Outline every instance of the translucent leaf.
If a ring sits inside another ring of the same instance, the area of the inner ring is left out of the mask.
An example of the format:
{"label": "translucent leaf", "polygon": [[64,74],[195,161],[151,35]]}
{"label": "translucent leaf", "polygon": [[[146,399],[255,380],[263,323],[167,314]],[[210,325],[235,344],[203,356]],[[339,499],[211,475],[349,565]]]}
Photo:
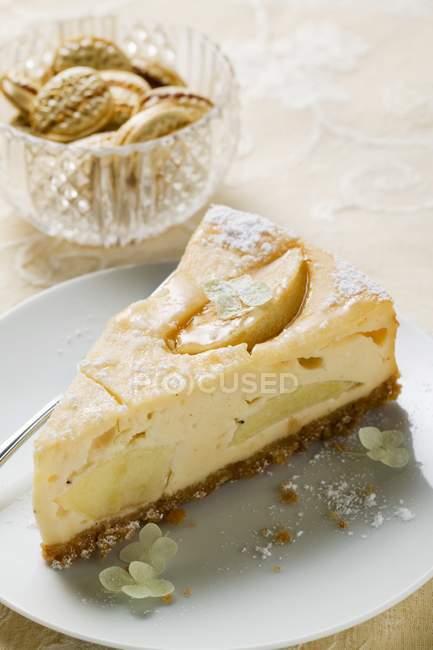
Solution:
{"label": "translucent leaf", "polygon": [[231,281],[237,291],[238,295],[244,303],[250,307],[258,306],[267,303],[272,297],[272,292],[268,286],[261,282],[254,282],[250,276],[246,275]]}
{"label": "translucent leaf", "polygon": [[169,581],[165,579],[154,578],[147,581],[145,586],[149,589],[151,597],[162,597],[168,595],[174,591],[174,585]]}
{"label": "translucent leaf", "polygon": [[217,302],[220,297],[225,295],[229,293],[231,295],[235,294],[234,288],[226,281],[215,280],[211,280],[204,284],[203,289],[208,298],[213,302]]}
{"label": "translucent leaf", "polygon": [[130,562],[142,560],[145,550],[143,546],[140,542],[134,542],[129,544],[123,548],[120,552],[119,556],[122,561],[129,564]]}
{"label": "translucent leaf", "polygon": [[368,451],[367,456],[371,459],[375,461],[382,461],[386,457],[387,451],[381,447],[380,448],[376,448]]}
{"label": "translucent leaf", "polygon": [[245,274],[237,278],[235,278],[227,282],[232,289],[236,292],[236,294],[240,296],[243,291],[247,292],[249,288],[253,285],[253,281],[250,275]]}
{"label": "translucent leaf", "polygon": [[381,431],[375,427],[364,427],[359,430],[359,438],[362,444],[365,448],[370,450],[375,449],[382,446],[383,435]]}
{"label": "translucent leaf", "polygon": [[122,592],[132,598],[140,599],[145,598],[152,596],[152,592],[147,586],[143,585],[131,584],[133,585],[127,585],[122,588]]}
{"label": "translucent leaf", "polygon": [[226,295],[220,297],[216,303],[218,316],[222,319],[225,320],[231,319],[241,315],[246,311],[242,304],[240,300],[237,296],[231,295]]}
{"label": "translucent leaf", "polygon": [[158,525],[154,523],[147,523],[141,530],[139,534],[139,539],[142,546],[146,550],[150,549],[150,548],[155,541],[162,536],[162,532]]}
{"label": "translucent leaf", "polygon": [[155,556],[152,560],[152,566],[153,566],[155,570],[156,576],[158,576],[165,571],[167,563],[163,557]]}
{"label": "translucent leaf", "polygon": [[240,294],[241,298],[245,304],[252,307],[261,305],[266,303],[272,299],[272,292],[270,288],[264,283],[260,282],[255,282],[252,286],[248,292],[243,292]]}
{"label": "translucent leaf", "polygon": [[385,456],[381,460],[381,462],[390,467],[395,468],[400,468],[405,466],[408,462],[410,457],[407,449],[401,447],[399,448],[390,448],[385,451]]}
{"label": "translucent leaf", "polygon": [[149,554],[151,564],[157,569],[159,573],[163,571],[168,561],[176,555],[178,546],[175,541],[168,537],[161,537],[152,545]]}
{"label": "translucent leaf", "polygon": [[104,588],[110,591],[116,592],[120,592],[124,586],[129,585],[133,585],[134,581],[133,579],[126,570],[120,567],[110,567],[105,569],[99,573],[99,579]]}
{"label": "translucent leaf", "polygon": [[213,280],[205,284],[203,288],[208,298],[215,303],[218,315],[222,320],[233,318],[242,314],[245,310],[234,286],[230,283],[226,281],[221,281]]}
{"label": "translucent leaf", "polygon": [[383,434],[383,447],[388,448],[396,448],[401,446],[403,442],[403,435],[400,431],[396,430],[387,430],[382,432]]}
{"label": "translucent leaf", "polygon": [[148,579],[156,577],[156,572],[153,566],[147,563],[138,561],[133,561],[129,566],[128,570],[133,579],[139,584],[145,584]]}

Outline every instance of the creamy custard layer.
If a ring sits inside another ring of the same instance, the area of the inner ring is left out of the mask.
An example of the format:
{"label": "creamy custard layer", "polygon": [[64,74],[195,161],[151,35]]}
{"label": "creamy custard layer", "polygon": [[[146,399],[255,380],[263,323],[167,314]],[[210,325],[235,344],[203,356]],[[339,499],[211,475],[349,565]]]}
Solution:
{"label": "creamy custard layer", "polygon": [[[173,396],[171,407],[147,411],[146,428],[136,433],[130,428],[127,420],[122,423],[123,407],[107,394],[103,397],[112,403],[114,421],[101,423],[92,436],[83,439],[80,454],[69,458],[62,444],[62,462],[59,462],[59,449],[54,442],[51,457],[45,450],[43,472],[52,478],[34,494],[45,544],[64,543],[73,536],[107,517],[126,514],[141,505],[152,502],[197,483],[224,466],[247,458],[274,441],[298,431],[306,424],[326,415],[344,405],[367,395],[396,372],[393,354],[393,333],[383,329],[372,332],[355,334],[327,346],[313,357],[295,358],[257,370],[252,363],[238,377],[238,389],[233,376],[225,375],[223,386],[205,393],[195,389],[189,396]],[[266,374],[268,392],[246,391],[244,379],[248,370],[250,385],[263,389],[262,377]],[[93,389],[102,400],[102,387],[94,385]],[[278,394],[280,376],[284,391]],[[93,381],[84,378],[89,388]]]}

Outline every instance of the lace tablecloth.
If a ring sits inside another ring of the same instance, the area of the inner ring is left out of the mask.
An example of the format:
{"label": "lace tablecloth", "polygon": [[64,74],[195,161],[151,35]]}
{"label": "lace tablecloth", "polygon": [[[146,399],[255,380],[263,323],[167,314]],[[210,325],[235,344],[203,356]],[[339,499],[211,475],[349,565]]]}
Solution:
{"label": "lace tablecloth", "polygon": [[[148,0],[144,3],[94,2],[95,10],[114,9],[146,11],[150,18],[191,24],[219,40],[233,60],[241,84],[243,130],[236,159],[215,200],[265,214],[316,243],[352,261],[379,280],[395,298],[399,311],[433,333],[432,291],[433,287],[433,7],[431,0],[246,0],[207,2],[200,0]],[[0,311],[4,311],[39,290],[77,275],[119,264],[177,258],[194,225],[194,221],[146,243],[121,250],[82,248],[47,238],[21,219],[0,199]],[[419,650],[433,648],[433,581],[399,605],[371,621],[333,637],[302,646],[310,650],[389,649]],[[43,628],[0,606],[0,648],[11,650],[75,650],[92,647]],[[87,0],[0,0],[0,38],[8,37],[29,21],[87,10]]]}

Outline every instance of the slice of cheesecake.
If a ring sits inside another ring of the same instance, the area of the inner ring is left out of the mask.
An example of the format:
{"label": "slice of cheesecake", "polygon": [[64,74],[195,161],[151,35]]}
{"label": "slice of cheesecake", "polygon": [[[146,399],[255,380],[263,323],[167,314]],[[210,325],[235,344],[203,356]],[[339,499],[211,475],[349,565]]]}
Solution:
{"label": "slice of cheesecake", "polygon": [[44,557],[55,566],[67,566],[73,559],[107,552],[118,540],[130,536],[144,521],[156,521],[183,502],[203,497],[223,483],[259,472],[271,462],[281,462],[310,440],[348,433],[366,410],[398,395],[398,370],[393,352],[397,323],[391,299],[360,272],[283,231],[267,219],[221,206],[211,208],[189,243],[176,271],[147,299],[133,304],[111,320],[81,366],[78,375],[35,442],[34,507],[42,536]]}

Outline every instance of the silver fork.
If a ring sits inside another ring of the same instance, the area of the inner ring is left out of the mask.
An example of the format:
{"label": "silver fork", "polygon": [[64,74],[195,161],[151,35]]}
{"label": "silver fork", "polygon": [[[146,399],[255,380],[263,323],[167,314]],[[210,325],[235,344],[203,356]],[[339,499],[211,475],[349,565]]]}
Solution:
{"label": "silver fork", "polygon": [[48,402],[39,412],[38,412],[3,443],[0,443],[0,466],[4,463],[30,438],[48,419],[55,407],[61,399],[61,395]]}

